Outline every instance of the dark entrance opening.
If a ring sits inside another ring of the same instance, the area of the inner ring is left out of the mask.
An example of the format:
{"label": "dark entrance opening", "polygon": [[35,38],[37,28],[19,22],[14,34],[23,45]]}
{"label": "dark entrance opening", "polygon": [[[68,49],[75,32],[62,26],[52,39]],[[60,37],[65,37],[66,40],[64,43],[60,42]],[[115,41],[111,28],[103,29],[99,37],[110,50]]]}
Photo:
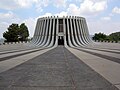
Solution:
{"label": "dark entrance opening", "polygon": [[63,36],[59,36],[58,39],[58,45],[64,45],[64,37]]}

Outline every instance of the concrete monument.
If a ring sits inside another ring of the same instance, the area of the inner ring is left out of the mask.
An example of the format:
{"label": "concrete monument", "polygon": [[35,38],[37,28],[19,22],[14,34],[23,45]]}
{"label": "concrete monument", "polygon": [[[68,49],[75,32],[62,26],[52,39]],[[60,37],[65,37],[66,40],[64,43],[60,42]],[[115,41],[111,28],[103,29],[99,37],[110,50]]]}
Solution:
{"label": "concrete monument", "polygon": [[73,16],[66,16],[60,17],[50,16],[52,17],[47,17],[39,18],[37,21],[35,32],[33,38],[34,39],[30,42],[33,44],[40,47],[50,47],[59,45],[63,45],[67,47],[68,46],[72,47],[85,46],[91,43],[92,41],[89,35],[87,24],[85,18],[81,17]]}

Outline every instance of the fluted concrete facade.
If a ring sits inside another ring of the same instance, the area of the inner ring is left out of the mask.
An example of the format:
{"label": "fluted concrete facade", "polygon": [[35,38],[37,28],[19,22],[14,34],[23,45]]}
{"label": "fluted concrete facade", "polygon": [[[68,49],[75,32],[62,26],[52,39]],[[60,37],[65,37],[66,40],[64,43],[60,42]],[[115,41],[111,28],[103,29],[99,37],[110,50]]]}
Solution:
{"label": "fluted concrete facade", "polygon": [[47,17],[39,18],[37,22],[35,32],[33,38],[34,39],[30,42],[33,44],[40,47],[48,47],[57,46],[58,44],[62,44],[67,47],[67,46],[74,47],[85,46],[91,43],[92,43],[92,41],[89,35],[87,24],[85,18],[81,17],[73,16],[68,16],[64,17],[64,15],[62,18],[57,16],[58,17],[52,16],[51,17]]}

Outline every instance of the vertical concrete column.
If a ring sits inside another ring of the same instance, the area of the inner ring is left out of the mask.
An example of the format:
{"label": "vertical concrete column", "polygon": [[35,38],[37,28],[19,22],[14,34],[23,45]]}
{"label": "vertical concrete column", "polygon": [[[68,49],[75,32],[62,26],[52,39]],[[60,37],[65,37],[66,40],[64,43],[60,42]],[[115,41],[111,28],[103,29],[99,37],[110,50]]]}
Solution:
{"label": "vertical concrete column", "polygon": [[75,20],[76,22],[76,17],[73,17],[73,22],[74,30],[75,36],[74,34],[76,41],[76,42],[80,47],[81,45],[81,44],[78,39],[78,36],[76,24]]}
{"label": "vertical concrete column", "polygon": [[38,39],[39,35],[38,37],[39,29],[39,28],[41,24],[41,18],[40,20],[39,18],[38,23],[36,30],[37,31],[35,35],[36,36],[33,44],[35,44],[35,46]]}
{"label": "vertical concrete column", "polygon": [[86,44],[86,42],[85,42],[82,30],[83,30],[82,25],[81,18],[79,18],[79,21],[77,22],[79,22],[80,34],[82,40],[84,44],[85,46]]}
{"label": "vertical concrete column", "polygon": [[42,17],[39,22],[40,22],[39,25],[38,29],[37,38],[35,43],[37,44],[38,40],[39,42],[40,35],[42,24]]}
{"label": "vertical concrete column", "polygon": [[89,44],[92,43],[92,39],[90,37],[87,24],[85,19],[85,25],[87,34],[86,34],[89,41]]}
{"label": "vertical concrete column", "polygon": [[43,46],[46,47],[47,47],[50,42],[51,30],[52,32],[51,28],[52,22],[52,16],[50,19],[50,22],[48,30],[48,34],[45,45]]}
{"label": "vertical concrete column", "polygon": [[47,18],[46,16],[44,24],[41,35],[41,39],[38,45],[39,46],[41,46],[42,42],[43,42],[45,33],[47,31],[45,31],[47,23]]}
{"label": "vertical concrete column", "polygon": [[87,34],[87,32],[88,34],[87,29],[85,25],[85,19],[83,19],[83,23],[84,31],[85,34],[84,35],[86,39],[87,43],[89,43],[89,40]]}
{"label": "vertical concrete column", "polygon": [[67,21],[67,27],[68,31],[67,29],[68,37],[68,43],[70,47],[74,47],[71,41],[70,36],[70,32],[69,25],[68,16],[66,17]]}
{"label": "vertical concrete column", "polygon": [[58,35],[59,23],[58,19],[59,17],[57,15],[56,19],[57,19],[56,32],[56,36],[55,47],[58,46]]}
{"label": "vertical concrete column", "polygon": [[39,41],[37,44],[38,47],[39,45],[40,44],[43,33],[43,29],[46,19],[44,19],[42,23],[40,36]]}
{"label": "vertical concrete column", "polygon": [[84,31],[85,32],[84,35],[86,39],[87,44],[89,44],[89,40],[87,34],[88,33],[85,25],[85,19],[83,19],[83,23]]}
{"label": "vertical concrete column", "polygon": [[54,37],[55,29],[55,15],[53,18],[53,28],[52,33],[52,37],[49,47],[52,47],[54,43],[55,40],[54,39],[55,35]]}
{"label": "vertical concrete column", "polygon": [[71,38],[74,45],[74,46],[78,46],[74,37],[73,31],[72,18],[70,15],[70,21],[71,33],[71,37],[73,38]]}
{"label": "vertical concrete column", "polygon": [[84,43],[81,37],[80,30],[80,26],[79,28],[80,24],[79,26],[79,20],[76,16],[76,23],[77,27],[78,39],[81,45],[82,45],[83,47]]}
{"label": "vertical concrete column", "polygon": [[93,43],[92,39],[90,37],[88,28],[86,20],[85,19],[85,24],[87,35],[89,42],[89,43]]}
{"label": "vertical concrete column", "polygon": [[39,34],[39,38],[36,44],[38,45],[40,42],[42,36],[42,32],[44,23],[44,18],[41,22],[41,25]]}
{"label": "vertical concrete column", "polygon": [[36,36],[37,36],[35,43],[36,45],[38,43],[40,35],[39,35],[41,31],[42,23],[42,19],[39,21],[38,32]]}
{"label": "vertical concrete column", "polygon": [[51,16],[51,28],[50,33],[50,37],[49,41],[48,46],[50,46],[52,39],[53,27],[53,16]]}
{"label": "vertical concrete column", "polygon": [[48,26],[49,28],[49,24],[50,20],[48,16],[47,22],[46,31],[45,29],[45,34],[42,36],[44,36],[42,44],[40,46],[46,45],[45,44],[47,40],[47,37],[49,29]]}
{"label": "vertical concrete column", "polygon": [[85,43],[88,44],[88,42],[85,35],[86,34],[85,31],[84,23],[84,19],[82,17],[81,21],[82,31],[81,29],[84,39]]}
{"label": "vertical concrete column", "polygon": [[81,29],[82,27],[81,31],[83,38],[83,40],[85,44],[84,47],[87,43],[84,35],[84,31],[83,22],[83,18],[80,19],[81,25]]}
{"label": "vertical concrete column", "polygon": [[64,39],[64,46],[67,47],[68,47],[66,40],[66,29],[65,20],[65,16],[63,16],[63,27]]}

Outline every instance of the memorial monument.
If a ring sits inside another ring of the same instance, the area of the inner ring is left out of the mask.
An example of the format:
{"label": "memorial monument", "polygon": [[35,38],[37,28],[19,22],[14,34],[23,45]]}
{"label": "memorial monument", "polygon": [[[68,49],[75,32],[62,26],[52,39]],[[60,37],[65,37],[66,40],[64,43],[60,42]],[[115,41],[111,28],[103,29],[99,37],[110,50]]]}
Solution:
{"label": "memorial monument", "polygon": [[31,43],[37,46],[42,47],[50,47],[59,45],[63,45],[67,47],[68,46],[72,47],[85,46],[91,43],[92,41],[89,35],[87,24],[85,18],[76,16],[66,16],[60,17],[50,16],[52,17],[47,17],[39,18],[37,21],[37,22],[34,35],[32,40]]}

